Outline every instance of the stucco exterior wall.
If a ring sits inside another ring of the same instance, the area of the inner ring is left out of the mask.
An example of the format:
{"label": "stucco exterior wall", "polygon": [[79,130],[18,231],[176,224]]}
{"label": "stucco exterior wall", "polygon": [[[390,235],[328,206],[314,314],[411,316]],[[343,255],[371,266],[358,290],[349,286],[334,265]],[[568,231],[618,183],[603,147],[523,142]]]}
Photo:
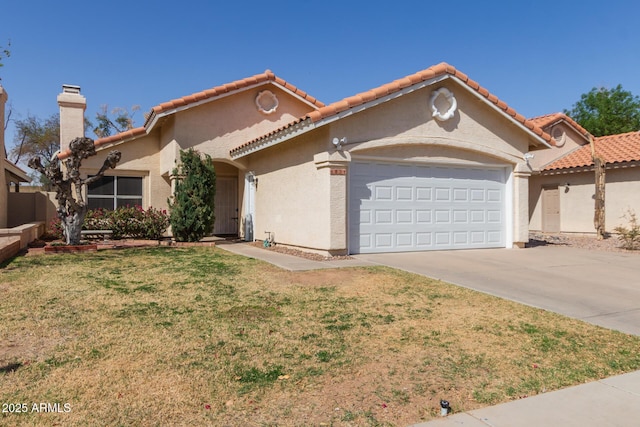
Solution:
{"label": "stucco exterior wall", "polygon": [[553,126],[543,129],[552,136],[559,130],[564,132],[564,136],[560,141],[556,141],[557,145],[550,148],[541,148],[530,151],[535,157],[528,162],[534,170],[539,170],[548,164],[588,143],[584,137],[563,121]]}
{"label": "stucco exterior wall", "polygon": [[8,197],[8,187],[5,178],[5,171],[2,166],[2,162],[0,162],[0,228],[7,228],[8,203],[7,199]]}
{"label": "stucco exterior wall", "polygon": [[145,209],[152,207],[162,209],[168,209],[167,199],[171,194],[171,184],[168,176],[162,176],[160,169],[160,156],[158,131],[149,135],[130,142],[112,147],[106,147],[99,150],[97,155],[84,161],[82,170],[87,176],[96,173],[102,165],[107,153],[113,149],[121,150],[122,156],[116,168],[107,170],[106,176],[143,176],[143,205]]}
{"label": "stucco exterior wall", "polygon": [[[4,126],[0,126],[0,228],[7,228],[8,202],[7,204],[8,190],[8,184],[5,177],[4,159],[5,157],[5,139]],[[0,84],[0,124],[4,124],[5,122],[5,104],[8,98],[7,94],[3,87]]]}
{"label": "stucco exterior wall", "polygon": [[305,135],[293,141],[289,141],[256,154],[249,156],[248,168],[255,172],[258,182],[255,194],[255,207],[254,238],[259,241],[267,237],[266,230],[273,233],[277,243],[327,251],[335,249],[345,249],[332,247],[330,226],[331,208],[329,201],[330,187],[330,171],[326,168],[318,169],[314,162],[314,155],[326,149],[327,131],[323,129]]}
{"label": "stucco exterior wall", "polygon": [[[535,231],[542,231],[542,188],[546,186],[558,186],[560,190],[560,232],[575,233],[595,233],[593,220],[594,214],[594,206],[595,188],[593,171],[584,172],[539,176],[534,176],[531,180],[530,205],[530,230]],[[640,168],[630,168],[610,169],[606,171],[605,216],[606,231],[611,232],[619,225],[628,225],[626,220],[622,218],[628,209],[632,209],[640,215],[640,198],[634,195],[640,194]]]}
{"label": "stucco exterior wall", "polygon": [[[528,152],[531,141],[521,129],[456,83],[447,80],[437,85],[416,91],[379,105],[332,124],[332,136],[345,136],[349,139],[346,149],[351,150],[351,145],[366,142],[372,147],[376,141],[385,146],[391,138],[396,145],[406,140],[408,143],[423,142],[433,145],[448,145],[470,151],[482,152],[499,159],[510,159],[511,163],[523,162],[523,153]],[[458,108],[453,118],[445,122],[441,122],[432,118],[429,101],[432,92],[441,87],[445,87],[452,91],[457,100]]]}
{"label": "stucco exterior wall", "polygon": [[346,147],[353,158],[368,156],[433,163],[474,166],[482,165],[504,167],[508,171],[507,190],[512,192],[507,195],[508,234],[515,245],[522,246],[528,239],[528,180],[531,170],[524,160],[524,153],[528,152],[531,141],[525,133],[506,118],[490,108],[456,84],[445,82],[444,86],[453,92],[457,100],[458,109],[453,118],[446,122],[439,122],[431,117],[428,100],[432,92],[443,85],[426,88],[332,124],[331,135],[339,137],[347,136],[349,142]]}
{"label": "stucco exterior wall", "polygon": [[[215,159],[230,159],[229,150],[291,122],[309,112],[311,107],[272,85],[266,85],[247,90],[228,97],[183,111],[176,114],[175,123],[174,137],[181,149],[194,148],[203,153],[208,154]],[[260,112],[255,103],[256,96],[263,90],[269,90],[275,94],[279,101],[279,105],[274,113],[266,114]]]}
{"label": "stucco exterior wall", "polygon": [[[442,123],[432,118],[429,107],[429,96],[438,86],[419,90],[343,118],[280,144],[249,155],[241,160],[248,170],[254,171],[259,181],[256,192],[255,240],[267,238],[265,231],[274,232],[276,242],[333,252],[346,249],[348,170],[351,159],[370,158],[476,166],[480,165],[504,167],[508,173],[507,188],[512,192],[507,198],[508,233],[513,242],[520,243],[528,241],[528,178],[530,171],[522,158],[532,142],[529,136],[506,118],[454,83],[445,82],[458,100],[458,111],[452,120]],[[342,153],[336,151],[330,140],[347,137]]]}

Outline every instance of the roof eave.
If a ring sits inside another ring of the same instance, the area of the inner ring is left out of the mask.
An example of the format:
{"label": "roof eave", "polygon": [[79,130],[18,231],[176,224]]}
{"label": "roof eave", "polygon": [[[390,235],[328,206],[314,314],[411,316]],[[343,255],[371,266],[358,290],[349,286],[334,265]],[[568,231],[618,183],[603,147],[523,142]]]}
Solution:
{"label": "roof eave", "polygon": [[311,130],[317,128],[316,124],[307,118],[289,126],[282,130],[266,137],[258,140],[250,144],[230,151],[230,156],[233,160],[237,160],[251,154],[287,141]]}
{"label": "roof eave", "polygon": [[508,120],[515,125],[529,134],[537,144],[537,146],[542,146],[548,148],[553,147],[543,137],[537,134],[531,129],[526,126],[521,122],[515,119],[516,118],[496,104],[492,102],[486,97],[465,83],[457,77],[453,75],[446,75],[455,80],[461,87],[494,110],[507,117]]}
{"label": "roof eave", "polygon": [[273,85],[285,92],[298,99],[313,109],[318,109],[318,106],[306,98],[301,96],[284,85],[275,80],[265,80],[254,84],[223,93],[197,101],[176,107],[164,110],[158,113],[154,110],[152,110],[144,126],[149,134],[155,125],[156,126],[160,119],[185,110],[193,108],[231,96],[263,86],[269,85]]}
{"label": "roof eave", "polygon": [[22,182],[30,182],[31,180],[27,173],[16,165],[5,158],[2,158],[3,165],[3,169],[12,176],[16,178],[17,181]]}

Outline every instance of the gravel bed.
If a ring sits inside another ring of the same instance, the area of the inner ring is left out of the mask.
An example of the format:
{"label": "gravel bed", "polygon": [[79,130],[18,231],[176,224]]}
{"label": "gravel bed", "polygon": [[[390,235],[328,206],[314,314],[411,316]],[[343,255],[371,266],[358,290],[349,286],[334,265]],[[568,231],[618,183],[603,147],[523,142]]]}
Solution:
{"label": "gravel bed", "polygon": [[[640,255],[640,250],[633,251],[622,248],[622,243],[617,236],[611,236],[602,240],[597,240],[596,236],[586,235],[556,234],[535,233],[529,235],[530,240],[525,247],[533,247],[549,245],[565,246],[589,250],[594,250],[614,252],[636,253]],[[257,247],[280,253],[292,255],[312,260],[323,261],[353,259],[351,256],[333,256],[329,257],[317,254],[278,245],[268,248],[264,248],[262,242],[257,241],[252,244]]]}
{"label": "gravel bed", "polygon": [[622,243],[620,239],[614,235],[602,240],[597,240],[596,236],[586,235],[556,234],[531,233],[529,237],[530,240],[526,247],[531,247],[549,245],[555,245],[572,247],[590,250],[594,250],[614,252],[640,253],[638,250],[635,251],[622,248]]}

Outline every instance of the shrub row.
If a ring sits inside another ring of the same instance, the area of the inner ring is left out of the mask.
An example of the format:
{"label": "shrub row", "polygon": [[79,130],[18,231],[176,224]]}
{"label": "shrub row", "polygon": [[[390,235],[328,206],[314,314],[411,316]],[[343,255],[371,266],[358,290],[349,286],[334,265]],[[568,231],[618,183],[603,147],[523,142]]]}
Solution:
{"label": "shrub row", "polygon": [[[126,237],[133,238],[151,239],[155,240],[160,239],[167,229],[169,225],[169,216],[165,210],[156,209],[151,207],[145,211],[144,209],[138,206],[132,207],[127,206],[119,208],[113,211],[101,209],[91,210],[87,213],[83,226],[83,230],[113,230],[112,238],[119,239]],[[49,226],[49,234],[57,238],[62,238],[62,229],[59,218],[52,220]]]}

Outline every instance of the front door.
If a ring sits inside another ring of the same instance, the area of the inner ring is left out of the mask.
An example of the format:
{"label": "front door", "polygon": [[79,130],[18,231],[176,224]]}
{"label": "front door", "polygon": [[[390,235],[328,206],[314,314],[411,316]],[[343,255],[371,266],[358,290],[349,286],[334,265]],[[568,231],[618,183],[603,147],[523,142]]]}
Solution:
{"label": "front door", "polygon": [[560,192],[557,186],[551,187],[544,187],[543,190],[542,206],[543,212],[542,231],[549,233],[556,233],[560,232]]}
{"label": "front door", "polygon": [[238,235],[238,205],[237,200],[238,196],[237,185],[237,177],[217,177],[216,182],[215,207],[215,212],[214,235]]}

